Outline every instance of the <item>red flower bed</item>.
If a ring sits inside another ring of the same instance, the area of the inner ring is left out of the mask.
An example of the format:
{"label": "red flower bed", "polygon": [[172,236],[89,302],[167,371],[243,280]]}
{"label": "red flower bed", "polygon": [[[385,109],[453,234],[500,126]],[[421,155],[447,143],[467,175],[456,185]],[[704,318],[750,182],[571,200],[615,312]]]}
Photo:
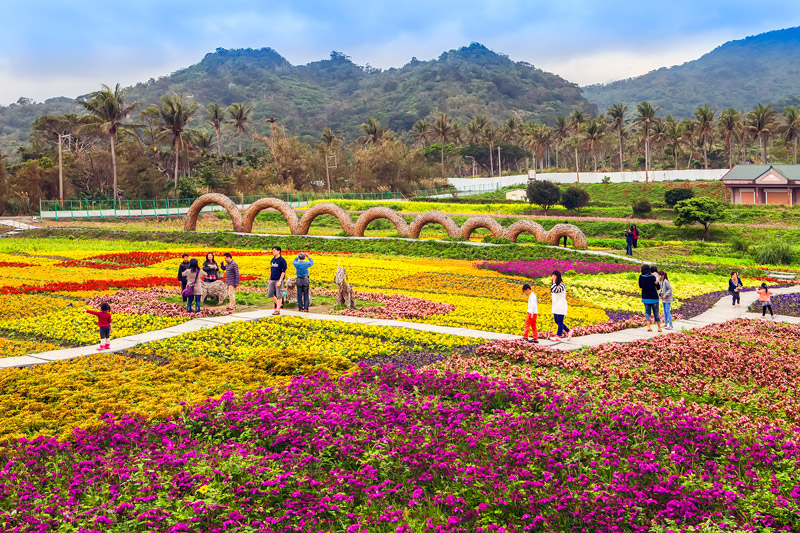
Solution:
{"label": "red flower bed", "polygon": [[[75,267],[116,270],[148,266],[171,259],[180,259],[184,252],[149,252],[133,251],[135,252],[103,254],[86,258],[81,260],[72,260],[59,263],[55,266],[62,267]],[[237,252],[233,255],[240,257],[249,256],[263,256],[271,253],[270,250],[260,251]],[[286,255],[296,255],[300,253],[312,254],[308,251],[298,250],[285,250],[281,252]],[[0,263],[0,267],[5,266],[34,266],[29,264]],[[217,257],[222,258],[225,252],[208,250]],[[326,255],[334,252],[312,252],[316,255]],[[346,254],[351,252],[336,252],[337,255]]]}
{"label": "red flower bed", "polygon": [[34,265],[25,263],[15,262],[1,262],[0,260],[0,268],[15,267],[23,268],[26,267],[32,267],[36,265]]}
{"label": "red flower bed", "polygon": [[[55,282],[37,286],[28,285],[0,287],[0,295],[30,294],[37,293],[45,293],[61,291],[76,291],[118,289],[149,288],[163,286],[177,285],[178,283],[175,277],[167,276],[153,276],[144,278],[137,278],[125,280],[94,280],[82,283],[74,282]],[[242,281],[256,280],[258,276],[248,275],[240,277]]]}

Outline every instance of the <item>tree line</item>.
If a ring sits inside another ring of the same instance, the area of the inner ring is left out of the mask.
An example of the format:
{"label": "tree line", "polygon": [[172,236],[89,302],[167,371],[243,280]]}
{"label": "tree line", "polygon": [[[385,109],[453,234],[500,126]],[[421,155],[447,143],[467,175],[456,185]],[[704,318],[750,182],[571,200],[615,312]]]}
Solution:
{"label": "tree line", "polygon": [[[20,149],[21,163],[0,165],[0,211],[10,212],[31,210],[40,199],[74,198],[89,199],[147,199],[167,196],[192,197],[211,190],[236,195],[307,191],[362,191],[391,190],[405,193],[444,185],[443,179],[451,176],[494,175],[529,171],[589,171],[673,169],[721,167],[746,162],[796,162],[800,121],[797,108],[789,105],[780,115],[769,105],[758,105],[747,113],[729,108],[718,114],[707,105],[697,107],[692,120],[657,116],[660,108],[643,101],[632,112],[622,104],[614,104],[597,117],[579,109],[558,117],[551,125],[511,118],[499,123],[482,114],[463,124],[440,112],[416,122],[409,132],[393,132],[373,116],[361,125],[362,136],[348,143],[340,132],[326,128],[317,139],[289,135],[276,117],[256,122],[251,119],[252,107],[243,102],[224,107],[212,103],[203,109],[184,95],[172,94],[141,110],[139,102],[128,102],[118,83],[113,89],[106,85],[79,102],[86,114],[44,115],[34,121],[28,144]],[[59,182],[59,166],[63,176],[63,187]]]}

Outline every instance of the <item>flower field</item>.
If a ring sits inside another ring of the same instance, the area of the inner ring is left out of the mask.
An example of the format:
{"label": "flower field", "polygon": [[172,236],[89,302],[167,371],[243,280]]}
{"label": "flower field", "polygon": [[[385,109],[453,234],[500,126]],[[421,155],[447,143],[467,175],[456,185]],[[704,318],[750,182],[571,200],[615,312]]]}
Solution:
{"label": "flower field", "polygon": [[[282,315],[255,321],[237,321],[139,345],[121,354],[103,353],[0,373],[0,531],[151,532],[509,532],[787,532],[800,530],[800,325],[738,320],[643,341],[563,352],[517,340],[493,342],[420,330]],[[341,262],[359,300],[375,305],[332,313],[520,334],[525,311],[524,283],[531,283],[539,298],[540,330],[552,329],[547,275],[554,267],[564,271],[569,294],[568,322],[578,335],[640,326],[636,267],[587,261],[468,262],[450,259],[312,252],[312,295],[334,297],[333,273]],[[114,337],[167,328],[193,318],[176,300],[176,271],[183,248],[95,241],[84,250],[59,240],[32,244],[24,256],[0,252],[6,267],[0,286],[6,306],[0,312],[0,358],[96,342],[96,319],[82,311],[108,301],[113,306]],[[687,312],[701,312],[725,294],[726,276],[670,271],[677,298]],[[271,254],[233,249],[244,279],[242,291],[263,294]],[[199,317],[226,315],[226,310],[205,305]],[[203,257],[206,248],[185,248],[194,257]]]}

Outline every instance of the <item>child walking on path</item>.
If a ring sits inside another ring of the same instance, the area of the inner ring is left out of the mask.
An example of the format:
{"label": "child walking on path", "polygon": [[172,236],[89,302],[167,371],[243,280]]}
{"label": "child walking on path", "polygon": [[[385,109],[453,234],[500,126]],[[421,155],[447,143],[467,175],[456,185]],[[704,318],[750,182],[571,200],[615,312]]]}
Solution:
{"label": "child walking on path", "polygon": [[110,349],[111,316],[111,308],[109,304],[105,302],[103,302],[100,307],[100,311],[86,310],[87,313],[97,316],[100,336],[100,344],[96,351]]}
{"label": "child walking on path", "polygon": [[772,319],[774,319],[774,315],[771,304],[771,297],[772,293],[767,287],[766,283],[762,283],[762,284],[757,290],[758,295],[762,308],[762,320],[765,320],[766,311],[769,310]]}
{"label": "child walking on path", "polygon": [[[522,291],[528,298],[528,303],[523,335],[524,340],[533,343],[538,343],[537,317],[538,315],[538,303],[536,293],[534,292],[529,284],[523,284]],[[532,329],[532,338],[529,338],[529,333]]]}
{"label": "child walking on path", "polygon": [[673,290],[671,284],[668,279],[667,273],[663,270],[658,272],[660,281],[659,286],[659,296],[663,305],[664,317],[664,325],[666,329],[673,329],[673,324],[671,312],[671,306],[673,302]]}

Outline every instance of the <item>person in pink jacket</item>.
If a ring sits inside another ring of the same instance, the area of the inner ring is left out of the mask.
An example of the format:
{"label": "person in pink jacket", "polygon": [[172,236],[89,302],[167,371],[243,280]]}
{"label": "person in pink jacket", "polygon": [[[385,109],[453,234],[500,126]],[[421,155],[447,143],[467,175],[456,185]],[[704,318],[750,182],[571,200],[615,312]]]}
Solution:
{"label": "person in pink jacket", "polygon": [[772,319],[774,319],[774,315],[771,304],[771,297],[772,293],[767,287],[766,283],[762,283],[762,284],[757,290],[759,301],[762,307],[762,315],[761,319],[765,320],[766,311],[769,310]]}

